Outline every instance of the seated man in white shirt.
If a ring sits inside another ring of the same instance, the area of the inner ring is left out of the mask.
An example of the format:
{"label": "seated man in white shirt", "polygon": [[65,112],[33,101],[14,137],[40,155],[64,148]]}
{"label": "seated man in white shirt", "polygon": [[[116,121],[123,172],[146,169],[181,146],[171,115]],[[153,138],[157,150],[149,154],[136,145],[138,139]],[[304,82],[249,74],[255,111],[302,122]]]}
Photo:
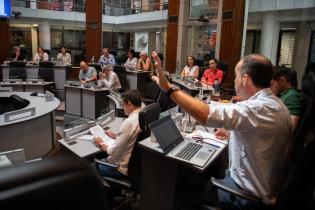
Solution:
{"label": "seated man in white shirt", "polygon": [[120,128],[118,133],[114,133],[110,131],[106,130],[105,134],[114,139],[115,143],[112,145],[108,145],[103,142],[102,139],[98,138],[95,141],[95,145],[99,147],[108,154],[107,161],[110,163],[118,165],[117,169],[115,168],[99,164],[96,165],[96,166],[102,175],[105,176],[120,178],[124,177],[128,175],[128,165],[131,153],[135,144],[137,136],[140,131],[139,122],[138,118],[141,107],[141,93],[137,90],[129,90],[124,93],[122,97],[123,101],[123,106],[125,114],[128,115],[128,118],[124,120]]}
{"label": "seated man in white shirt", "polygon": [[44,53],[44,49],[42,47],[38,47],[37,52],[34,57],[33,60],[34,61],[48,61],[48,55],[45,51]]}
{"label": "seated man in white shirt", "polygon": [[80,64],[80,68],[81,68],[79,73],[79,77],[80,81],[82,84],[87,83],[92,81],[96,81],[97,77],[97,73],[95,68],[93,67],[89,67],[85,61],[81,61]]}
{"label": "seated man in white shirt", "polygon": [[[206,104],[186,94],[168,82],[162,70],[161,63],[156,53],[154,51],[152,55],[158,73],[158,77],[153,77],[162,90],[166,91],[173,101],[177,103],[180,107],[200,122],[210,127],[221,127],[231,130],[229,141],[229,167],[224,181],[249,192],[260,198],[265,205],[275,204],[275,202],[287,175],[287,167],[289,163],[291,145],[292,143],[292,132],[290,115],[288,110],[278,97],[273,94],[270,88],[270,84],[273,73],[273,67],[270,61],[266,57],[257,54],[249,55],[240,60],[235,68],[235,88],[237,95],[245,100],[228,106],[218,106],[215,104]],[[218,197],[221,203],[229,205],[235,209],[244,209],[245,206],[250,207],[257,208],[257,204],[252,203],[240,198],[232,196],[228,193],[218,190]],[[216,135],[226,135],[221,129]]]}
{"label": "seated man in white shirt", "polygon": [[98,84],[99,87],[105,87],[116,91],[117,90],[122,87],[121,86],[121,85],[118,77],[116,73],[112,71],[113,67],[111,66],[103,66],[102,72],[100,72]]}
{"label": "seated man in white shirt", "polygon": [[136,68],[138,60],[135,56],[134,58],[135,54],[135,51],[133,49],[129,49],[127,53],[127,56],[128,58],[124,65],[125,69],[131,71],[136,70]]}

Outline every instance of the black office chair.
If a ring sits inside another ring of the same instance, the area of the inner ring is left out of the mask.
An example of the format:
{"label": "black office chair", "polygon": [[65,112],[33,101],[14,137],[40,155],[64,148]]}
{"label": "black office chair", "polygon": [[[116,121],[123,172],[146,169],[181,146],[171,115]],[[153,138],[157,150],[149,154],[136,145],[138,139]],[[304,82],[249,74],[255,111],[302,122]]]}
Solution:
{"label": "black office chair", "polygon": [[[153,103],[141,109],[139,113],[139,125],[141,130],[137,137],[136,141],[131,154],[128,166],[128,177],[123,179],[114,178],[110,177],[104,177],[105,181],[112,187],[116,189],[120,189],[125,190],[132,191],[137,194],[140,192],[141,168],[141,151],[138,145],[138,141],[139,142],[150,136],[150,131],[149,124],[159,119],[160,111],[160,107],[158,103]],[[119,205],[125,204],[130,202],[130,199],[125,199],[125,201]],[[101,163],[101,160],[96,159],[97,162]]]}
{"label": "black office chair", "polygon": [[218,61],[218,63],[217,67],[223,71],[223,76],[221,84],[223,84],[228,70],[228,64],[227,64],[222,61]]}
{"label": "black office chair", "polygon": [[95,171],[85,162],[82,159],[71,157],[62,156],[57,158],[49,158],[39,161],[12,166],[0,169],[0,206],[2,210],[17,209],[25,208],[26,209],[43,209],[47,208],[54,209],[91,209],[108,210],[110,209],[99,177]]}
{"label": "black office chair", "polygon": [[172,101],[171,98],[166,96],[166,92],[164,91],[160,91],[159,97],[158,97],[157,101],[159,104],[161,108],[161,112],[163,112],[176,106],[177,104]]}
{"label": "black office chair", "polygon": [[102,67],[101,64],[97,63],[89,63],[88,66],[90,67],[94,67],[96,69],[97,73],[97,77],[98,77],[100,72],[102,71]]}
{"label": "black office chair", "polygon": [[49,61],[42,61],[44,62],[39,62],[38,73],[38,78],[40,79],[44,79],[44,81],[49,82],[55,81],[54,80],[54,66],[53,62]]}
{"label": "black office chair", "polygon": [[161,91],[161,90],[155,82],[151,81],[150,80],[147,84],[146,90],[143,95],[143,98],[141,98],[142,102],[146,104],[150,104],[154,102],[157,102],[157,100]]}
{"label": "black office chair", "polygon": [[27,74],[25,66],[25,62],[21,61],[11,61],[9,65],[10,66],[9,75],[9,79],[20,79],[25,80],[27,78]]}

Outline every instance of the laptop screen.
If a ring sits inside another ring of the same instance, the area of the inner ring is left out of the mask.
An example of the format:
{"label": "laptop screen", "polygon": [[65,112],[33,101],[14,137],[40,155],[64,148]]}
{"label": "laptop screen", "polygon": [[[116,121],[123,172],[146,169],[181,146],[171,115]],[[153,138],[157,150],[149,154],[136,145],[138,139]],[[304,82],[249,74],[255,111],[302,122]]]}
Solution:
{"label": "laptop screen", "polygon": [[164,152],[169,152],[181,142],[183,141],[183,138],[180,132],[176,126],[170,115],[167,116],[150,124],[150,128],[156,138],[157,141],[160,145]]}

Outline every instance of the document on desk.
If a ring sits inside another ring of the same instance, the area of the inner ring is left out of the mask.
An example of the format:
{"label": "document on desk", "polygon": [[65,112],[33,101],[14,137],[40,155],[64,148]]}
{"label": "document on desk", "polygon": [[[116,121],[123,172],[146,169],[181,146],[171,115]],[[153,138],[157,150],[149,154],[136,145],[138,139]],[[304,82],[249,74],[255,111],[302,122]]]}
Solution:
{"label": "document on desk", "polygon": [[99,137],[100,138],[102,139],[105,144],[109,145],[114,144],[114,139],[110,138],[109,136],[104,133],[104,131],[101,126],[97,125],[95,126],[90,128],[90,131],[92,135],[93,135],[95,139]]}
{"label": "document on desk", "polygon": [[211,145],[215,145],[221,148],[222,147],[226,146],[228,143],[228,141],[226,140],[221,140],[216,138],[214,134],[214,133],[209,132],[202,130],[196,130],[191,133],[192,134],[186,135],[186,138],[193,138],[193,136],[198,136],[202,137],[203,141],[203,142],[207,143]]}

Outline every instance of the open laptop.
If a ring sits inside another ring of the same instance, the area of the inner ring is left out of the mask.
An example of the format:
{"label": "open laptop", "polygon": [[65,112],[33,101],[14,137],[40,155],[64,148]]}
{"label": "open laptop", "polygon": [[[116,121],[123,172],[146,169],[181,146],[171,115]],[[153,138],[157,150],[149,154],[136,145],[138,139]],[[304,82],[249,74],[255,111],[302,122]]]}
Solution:
{"label": "open laptop", "polygon": [[170,115],[161,119],[150,124],[151,131],[162,149],[164,154],[169,157],[173,158],[195,165],[202,167],[205,165],[212,156],[215,153],[216,149],[210,145],[205,144],[201,144],[191,141],[185,140],[176,126]]}

